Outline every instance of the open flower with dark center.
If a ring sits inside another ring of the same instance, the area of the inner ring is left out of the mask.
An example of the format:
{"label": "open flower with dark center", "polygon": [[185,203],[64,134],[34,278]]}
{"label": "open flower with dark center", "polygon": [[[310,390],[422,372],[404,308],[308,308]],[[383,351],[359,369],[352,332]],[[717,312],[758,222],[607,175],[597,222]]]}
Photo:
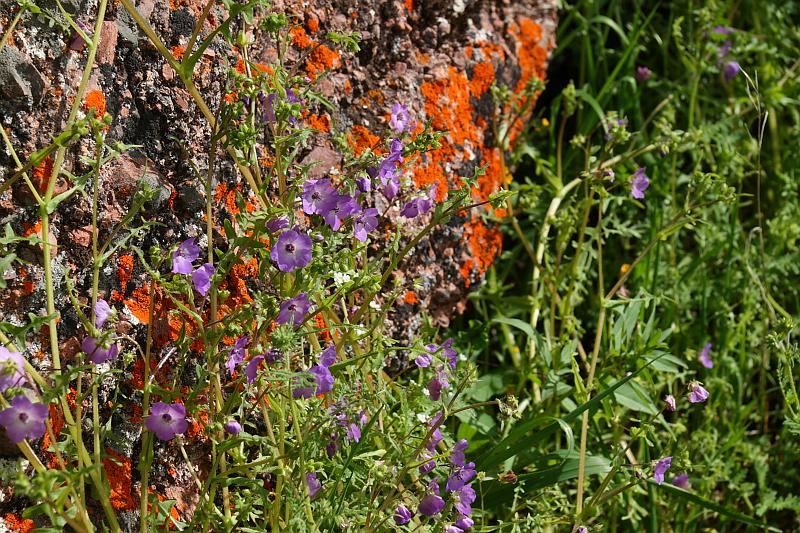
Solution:
{"label": "open flower with dark center", "polygon": [[338,199],[338,193],[331,185],[329,179],[312,179],[307,181],[303,184],[302,203],[304,212],[309,215],[316,214],[323,214],[331,208],[335,204]]}
{"label": "open flower with dark center", "polygon": [[188,428],[185,407],[179,403],[167,404],[161,402],[157,402],[151,406],[150,414],[146,420],[145,425],[147,429],[155,433],[157,437],[161,440],[167,441],[171,439],[177,434],[183,434]]}
{"label": "open flower with dark center", "polygon": [[198,258],[200,254],[200,249],[195,243],[195,238],[190,238],[182,242],[172,256],[172,272],[178,274],[192,274],[192,262]]}
{"label": "open flower with dark center", "polygon": [[119,346],[115,343],[110,344],[98,342],[97,338],[89,336],[84,339],[81,344],[81,349],[89,358],[93,363],[98,364],[116,359],[119,353]]}
{"label": "open flower with dark center", "polygon": [[280,310],[276,322],[280,325],[292,323],[296,325],[302,322],[310,310],[311,304],[307,296],[307,293],[303,292],[294,297],[283,302],[280,306]]}
{"label": "open flower with dark center", "polygon": [[347,194],[339,196],[335,204],[329,205],[327,210],[322,214],[325,221],[334,231],[338,231],[345,219],[351,216],[358,214],[361,210],[356,198]]}
{"label": "open flower with dark center", "polygon": [[18,443],[27,438],[32,439],[36,439],[44,435],[45,429],[45,420],[47,419],[49,411],[46,405],[39,403],[34,404],[25,395],[16,395],[11,402],[11,406],[0,412],[0,424],[5,428],[6,434],[12,442]]}
{"label": "open flower with dark center", "polygon": [[297,269],[306,266],[311,260],[311,256],[312,242],[309,236],[294,229],[290,229],[285,231],[280,235],[270,251],[270,257],[278,264],[278,269],[284,272],[291,272]]}

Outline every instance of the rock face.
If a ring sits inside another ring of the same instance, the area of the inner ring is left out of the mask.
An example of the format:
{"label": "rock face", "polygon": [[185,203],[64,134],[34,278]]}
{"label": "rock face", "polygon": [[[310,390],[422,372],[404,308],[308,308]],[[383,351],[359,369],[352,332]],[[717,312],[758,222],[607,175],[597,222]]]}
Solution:
{"label": "rock face", "polygon": [[[333,107],[309,106],[304,119],[318,131],[299,160],[318,163],[311,176],[337,171],[342,161],[333,139],[337,133],[357,156],[387,135],[390,108],[395,101],[406,104],[419,124],[430,121],[435,130],[446,131],[440,150],[422,155],[409,171],[410,182],[442,202],[449,189],[480,167],[487,168],[472,196],[476,204],[484,201],[508,179],[499,144],[515,142],[526,116],[498,131],[495,115],[507,111],[493,102],[491,88],[494,83],[522,95],[532,79],[545,79],[548,54],[555,44],[556,0],[420,0],[360,2],[353,0],[278,0],[270,8],[288,15],[292,25],[285,61],[314,81]],[[205,192],[196,175],[206,171],[210,128],[175,72],[162,58],[118,1],[109,3],[83,108],[106,111],[114,118],[106,132],[109,145],[116,141],[137,146],[101,170],[99,222],[102,240],[128,211],[134,191],[145,181],[157,194],[144,208],[145,218],[162,224],[138,237],[140,249],[163,246],[203,233]],[[52,4],[40,2],[57,23],[50,25],[46,17],[26,14],[0,51],[0,120],[22,162],[64,129],[88,53]],[[499,231],[481,218],[492,210],[484,206],[460,214],[422,241],[396,274],[408,288],[393,320],[410,336],[420,327],[420,313],[426,309],[441,326],[462,308],[467,291],[480,281],[503,243]],[[52,219],[50,240],[59,243],[53,266],[57,308],[64,310],[59,328],[65,347],[83,335],[67,296],[65,278],[70,277],[78,293],[86,295],[90,286],[90,255],[91,204],[85,196],[76,195],[61,204]],[[0,320],[20,324],[45,308],[40,254],[34,245],[15,252],[31,263],[1,273],[8,286],[0,291]],[[100,288],[108,300],[125,309],[129,323],[146,322],[149,301],[143,268],[131,253],[114,254],[101,273]],[[137,1],[135,6],[177,58],[182,55],[206,1],[202,0]],[[246,69],[237,51],[215,41],[197,63],[193,80],[214,110],[226,93],[226,80],[231,69]],[[42,233],[38,213],[27,190],[18,184],[0,195],[0,225],[9,224],[17,235]],[[228,161],[218,162],[214,193],[219,220],[236,211],[236,191],[248,192]],[[98,0],[75,0],[61,3],[88,32],[93,27]],[[79,158],[91,155],[94,144],[84,139],[68,150],[64,168],[76,176],[88,170]],[[352,55],[336,48],[326,34],[360,32],[360,51]],[[249,52],[251,61],[264,64],[278,57],[274,42],[255,41]],[[0,0],[0,26],[5,30],[18,7],[16,0]],[[203,35],[213,30],[227,16],[219,2],[205,22]],[[46,160],[31,172],[35,186],[45,186],[53,160]],[[16,167],[5,145],[0,152],[0,176],[7,177]],[[46,352],[46,338],[29,335],[28,353]],[[172,323],[156,329],[168,342]],[[132,510],[136,505],[122,497],[119,509]],[[251,32],[240,20],[231,29]],[[121,492],[131,492],[130,477]],[[57,190],[66,190],[68,183],[57,183]]]}

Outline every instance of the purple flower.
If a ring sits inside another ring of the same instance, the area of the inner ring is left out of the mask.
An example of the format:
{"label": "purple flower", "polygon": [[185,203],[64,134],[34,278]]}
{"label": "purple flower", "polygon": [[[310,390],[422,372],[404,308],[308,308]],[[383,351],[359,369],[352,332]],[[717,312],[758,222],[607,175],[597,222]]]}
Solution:
{"label": "purple flower", "polygon": [[650,69],[645,66],[637,66],[634,76],[637,82],[642,83],[646,82],[651,78],[652,72]]}
{"label": "purple flower", "polygon": [[98,329],[102,328],[108,319],[113,313],[113,310],[105,300],[101,298],[97,300],[93,308],[95,315],[95,325]]}
{"label": "purple flower", "polygon": [[418,509],[420,514],[430,517],[440,513],[443,509],[445,504],[444,500],[438,495],[434,494],[428,494],[421,501]]}
{"label": "purple flower", "polygon": [[36,439],[45,434],[45,420],[47,419],[49,411],[46,405],[39,403],[34,404],[25,395],[16,395],[11,402],[11,406],[0,412],[0,424],[5,428],[6,434],[12,442],[18,443],[27,438]]}
{"label": "purple flower", "polygon": [[410,521],[413,516],[413,513],[403,505],[398,505],[395,510],[394,515],[394,520],[397,525],[402,525],[406,524]]}
{"label": "purple flower", "polygon": [[474,521],[470,518],[466,516],[462,516],[453,524],[463,530],[469,529],[474,526]]}
{"label": "purple flower", "polygon": [[272,364],[276,363],[284,359],[284,354],[280,350],[273,348],[269,349],[264,356],[267,363]]}
{"label": "purple flower", "polygon": [[192,279],[195,289],[203,296],[205,296],[211,287],[211,278],[216,270],[211,263],[206,263],[196,269],[192,274]]}
{"label": "purple flower", "polygon": [[350,441],[355,442],[359,442],[361,438],[361,429],[359,425],[355,423],[351,423],[347,425],[346,436]]}
{"label": "purple flower", "polygon": [[459,467],[464,467],[465,461],[465,457],[464,453],[468,446],[468,441],[465,439],[460,439],[453,447],[452,452],[450,456],[450,461],[454,466]]}
{"label": "purple flower", "polygon": [[271,233],[276,233],[282,229],[288,228],[289,224],[289,219],[284,216],[269,220],[265,225],[265,228]]}
{"label": "purple flower", "polygon": [[238,435],[242,429],[241,425],[237,421],[233,420],[230,420],[224,424],[224,430],[229,434],[234,435]]}
{"label": "purple flower", "polygon": [[472,514],[471,504],[476,500],[476,494],[473,488],[469,485],[465,485],[453,494],[457,501],[455,502],[454,506],[461,515],[467,516]]}
{"label": "purple flower", "polygon": [[329,209],[322,215],[325,221],[335,232],[339,229],[343,221],[347,218],[358,213],[360,209],[356,198],[349,195],[339,195],[334,205],[329,206]]}
{"label": "purple flower", "polygon": [[709,355],[711,349],[713,345],[709,342],[710,343],[706,343],[700,352],[698,358],[702,365],[708,369],[712,369],[714,365]]}
{"label": "purple flower", "polygon": [[736,76],[741,69],[739,64],[735,61],[728,61],[725,65],[723,70],[723,74],[726,81],[729,82]]}
{"label": "purple flower", "polygon": [[195,238],[190,238],[182,242],[172,256],[172,272],[178,274],[192,274],[192,262],[198,258],[200,254],[200,249],[195,243]]}
{"label": "purple flower", "polygon": [[276,95],[272,93],[265,97],[262,91],[259,94],[259,101],[261,106],[263,110],[263,123],[275,123],[276,119],[274,111],[274,100]]}
{"label": "purple flower", "polygon": [[[431,354],[423,354],[416,357],[414,361],[416,365],[420,368],[425,368],[429,367],[432,361],[432,357]],[[436,348],[435,345],[427,345],[426,349],[431,352],[430,347],[433,346],[433,352]]]}
{"label": "purple flower", "polygon": [[441,392],[444,387],[444,383],[442,381],[439,377],[435,377],[430,380],[427,385],[427,389],[432,400],[437,401],[441,398]]}
{"label": "purple flower", "polygon": [[676,401],[673,395],[670,394],[665,397],[665,402],[667,406],[667,410],[673,413],[676,409]]}
{"label": "purple flower", "polygon": [[709,395],[708,391],[697,381],[692,381],[689,385],[690,390],[688,398],[691,403],[703,403],[708,399]]}
{"label": "purple flower", "polygon": [[732,43],[730,40],[726,40],[720,47],[718,51],[718,55],[720,62],[729,54],[732,47]]}
{"label": "purple flower", "polygon": [[245,373],[248,384],[252,384],[256,380],[259,367],[260,363],[265,360],[265,355],[259,355],[252,358],[248,363],[245,369]]}
{"label": "purple flower", "polygon": [[588,533],[588,528],[587,528],[584,526],[579,526],[576,533]]}
{"label": "purple flower", "polygon": [[689,477],[687,473],[683,473],[675,477],[671,482],[675,486],[676,486],[685,490],[689,488],[690,484],[689,483]]}
{"label": "purple flower", "polygon": [[326,393],[331,391],[334,383],[334,378],[330,371],[327,367],[320,365],[313,365],[308,371],[315,376],[316,389],[315,394],[317,395]]}
{"label": "purple flower", "polygon": [[320,482],[317,479],[317,472],[310,472],[306,474],[306,483],[308,491],[309,497],[311,500],[318,494],[322,487]]}
{"label": "purple flower", "polygon": [[368,233],[377,228],[378,222],[377,217],[379,212],[374,208],[367,208],[355,218],[353,225],[354,233],[355,238],[361,242],[365,242],[367,239]]}
{"label": "purple flower", "polygon": [[157,437],[161,440],[167,441],[171,439],[177,434],[183,434],[188,428],[185,408],[182,404],[174,403],[169,405],[162,402],[157,402],[151,406],[150,414],[145,423],[146,428],[155,433]]}
{"label": "purple flower", "polygon": [[732,28],[726,26],[718,25],[712,29],[713,34],[714,33],[724,35],[728,35],[736,31]]}
{"label": "purple flower", "polygon": [[390,123],[393,130],[394,130],[399,134],[406,132],[411,127],[411,118],[407,107],[399,102],[392,105]]}
{"label": "purple flower", "polygon": [[20,387],[27,381],[25,370],[25,360],[21,353],[17,352],[12,352],[0,345],[0,392],[4,392],[11,387]]}
{"label": "purple flower", "polygon": [[276,320],[277,324],[281,325],[290,323],[296,325],[300,324],[305,318],[311,306],[306,293],[304,292],[283,302],[280,306],[279,314]]}
{"label": "purple flower", "polygon": [[306,214],[323,214],[331,208],[336,202],[338,198],[338,193],[331,185],[329,179],[321,179],[313,180],[314,179],[305,181],[303,186],[302,201],[303,209]]}
{"label": "purple flower", "polygon": [[635,172],[631,180],[631,195],[637,199],[644,199],[645,191],[648,188],[650,183],[648,178],[645,173],[646,167],[639,167]]}
{"label": "purple flower", "polygon": [[319,357],[320,365],[325,367],[329,367],[335,363],[337,358],[336,347],[335,345],[330,345],[324,350],[320,353]]}
{"label": "purple flower", "polygon": [[443,533],[465,533],[462,529],[458,527],[453,524],[454,525],[446,525],[443,529]]}
{"label": "purple flower", "polygon": [[230,354],[227,360],[226,365],[230,373],[234,373],[235,367],[243,361],[245,356],[245,349],[249,343],[249,336],[242,336],[236,340],[230,352]]}
{"label": "purple flower", "polygon": [[396,196],[399,191],[400,187],[399,181],[396,175],[393,175],[391,179],[384,183],[381,187],[381,192],[388,200],[392,200]]}
{"label": "purple flower", "polygon": [[407,218],[414,218],[420,214],[428,213],[432,206],[430,198],[420,197],[411,200],[405,204],[400,214]]}
{"label": "purple flower", "polygon": [[471,462],[466,464],[463,468],[460,468],[448,477],[445,489],[449,492],[454,492],[459,490],[463,487],[476,475],[475,464]]}
{"label": "purple flower", "polygon": [[81,349],[89,358],[94,364],[100,364],[115,359],[119,353],[119,349],[117,343],[111,343],[110,346],[106,346],[102,343],[98,343],[98,339],[94,337],[88,336],[81,342]]}
{"label": "purple flower", "polygon": [[306,266],[311,260],[311,255],[312,242],[309,236],[294,229],[290,229],[281,233],[270,252],[270,256],[278,265],[279,270],[283,272],[291,272],[297,269]]}
{"label": "purple flower", "polygon": [[657,461],[654,467],[653,472],[653,477],[657,484],[661,485],[664,480],[664,475],[671,465],[672,460],[672,456],[667,456]]}

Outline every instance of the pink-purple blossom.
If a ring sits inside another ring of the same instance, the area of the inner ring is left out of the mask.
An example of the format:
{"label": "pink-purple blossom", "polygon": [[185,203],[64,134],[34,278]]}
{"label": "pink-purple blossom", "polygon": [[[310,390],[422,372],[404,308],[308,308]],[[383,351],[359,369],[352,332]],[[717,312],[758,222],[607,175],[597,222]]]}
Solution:
{"label": "pink-purple blossom", "polygon": [[672,479],[671,483],[676,486],[685,490],[690,487],[689,478],[687,473],[683,473]]}
{"label": "pink-purple blossom", "polygon": [[673,395],[670,394],[666,396],[664,400],[666,404],[667,408],[668,411],[673,412],[676,410],[676,401]]}
{"label": "pink-purple blossom", "polygon": [[248,336],[242,336],[236,340],[231,350],[228,358],[226,362],[226,366],[231,374],[237,366],[244,360],[246,347],[248,346],[250,341]]}
{"label": "pink-purple blossom", "polygon": [[241,425],[235,420],[229,420],[223,425],[225,432],[231,435],[237,435],[242,429]]}
{"label": "pink-purple blossom", "polygon": [[704,367],[709,369],[713,368],[714,364],[709,354],[712,347],[712,343],[707,342],[699,353],[698,358],[701,363]]}
{"label": "pink-purple blossom", "polygon": [[741,68],[738,62],[734,61],[729,61],[724,64],[723,74],[726,81],[729,82],[737,75]]}
{"label": "pink-purple blossom", "polygon": [[631,194],[633,198],[639,199],[643,199],[645,195],[645,190],[649,187],[650,181],[645,173],[646,169],[645,167],[639,167],[632,176],[630,184],[631,184]]}
{"label": "pink-purple blossom", "polygon": [[299,268],[305,267],[311,260],[312,241],[308,235],[295,229],[290,229],[281,233],[270,252],[270,257],[277,263],[279,271],[286,272],[291,272]]}
{"label": "pink-purple blossom", "polygon": [[336,202],[338,198],[338,193],[332,186],[328,179],[312,179],[307,181],[303,184],[302,203],[304,212],[309,215],[316,214],[323,214],[329,210]]}
{"label": "pink-purple blossom", "polygon": [[671,466],[672,458],[671,456],[667,456],[657,461],[654,467],[653,472],[653,477],[657,484],[661,485],[664,480],[664,476],[667,471]]}
{"label": "pink-purple blossom", "polygon": [[278,317],[275,322],[280,325],[287,324],[292,324],[297,325],[303,322],[311,307],[311,303],[308,298],[307,293],[303,292],[281,303]]}
{"label": "pink-purple blossom", "polygon": [[708,399],[709,395],[708,391],[703,387],[701,383],[696,381],[692,381],[689,385],[689,393],[688,398],[691,403],[703,403]]}
{"label": "pink-purple blossom", "polygon": [[367,241],[368,233],[377,228],[378,222],[377,217],[379,212],[374,208],[367,208],[354,219],[353,226],[355,238],[361,242]]}
{"label": "pink-purple blossom", "polygon": [[646,82],[651,78],[652,72],[650,69],[645,66],[637,66],[634,76],[637,82],[642,83]]}
{"label": "pink-purple blossom", "polygon": [[391,113],[390,124],[393,130],[399,134],[405,133],[407,131],[412,127],[411,117],[407,108],[404,104],[398,103],[394,103],[391,109]]}
{"label": "pink-purple blossom", "polygon": [[203,296],[205,296],[211,287],[211,278],[216,270],[211,263],[206,263],[196,269],[192,274],[192,279],[195,289]]}
{"label": "pink-purple blossom", "polygon": [[94,364],[99,364],[116,359],[119,353],[119,348],[117,344],[109,341],[98,342],[97,338],[90,336],[86,336],[81,343],[81,349],[89,358]]}
{"label": "pink-purple blossom", "polygon": [[393,516],[394,520],[397,525],[403,525],[408,523],[413,517],[413,513],[409,509],[402,505],[398,505],[395,510]]}
{"label": "pink-purple blossom", "polygon": [[322,214],[325,221],[334,231],[338,231],[344,220],[360,212],[360,208],[355,197],[346,195],[338,195],[336,201],[330,205],[326,206],[328,208]]}
{"label": "pink-purple blossom", "polygon": [[422,197],[418,197],[407,202],[402,209],[400,215],[409,218],[414,218],[421,214],[427,213],[432,208],[432,201],[428,198]]}
{"label": "pink-purple blossom", "polygon": [[259,355],[252,358],[248,363],[245,369],[245,373],[248,384],[252,384],[256,380],[260,363],[265,360],[265,355]]}
{"label": "pink-purple blossom", "polygon": [[20,387],[26,383],[25,360],[21,353],[17,352],[12,352],[3,346],[0,346],[0,392],[3,392],[9,388],[14,387]]}
{"label": "pink-purple blossom", "polygon": [[147,418],[145,424],[146,428],[154,433],[161,440],[167,441],[173,438],[177,434],[183,434],[188,428],[185,407],[178,403],[168,404],[161,402],[157,402],[151,406],[150,414]]}
{"label": "pink-purple blossom", "polygon": [[443,510],[445,503],[443,499],[437,494],[427,494],[420,503],[418,510],[420,514],[431,517],[438,514]]}
{"label": "pink-purple blossom", "polygon": [[103,328],[106,322],[113,313],[113,310],[110,306],[104,299],[100,298],[96,302],[93,308],[95,316],[95,325],[98,329]]}
{"label": "pink-purple blossom", "polygon": [[182,242],[172,256],[172,272],[178,274],[192,274],[192,262],[198,258],[200,254],[200,249],[195,243],[195,238],[189,238]]}
{"label": "pink-purple blossom", "polygon": [[45,429],[45,421],[48,416],[49,410],[46,405],[39,403],[33,403],[24,395],[17,395],[11,401],[11,406],[0,412],[0,424],[5,428],[6,434],[12,442],[18,443],[25,439],[36,439],[44,435]]}
{"label": "pink-purple blossom", "polygon": [[310,472],[306,474],[306,483],[308,491],[309,497],[311,500],[318,494],[322,487],[321,483],[317,479],[317,472]]}

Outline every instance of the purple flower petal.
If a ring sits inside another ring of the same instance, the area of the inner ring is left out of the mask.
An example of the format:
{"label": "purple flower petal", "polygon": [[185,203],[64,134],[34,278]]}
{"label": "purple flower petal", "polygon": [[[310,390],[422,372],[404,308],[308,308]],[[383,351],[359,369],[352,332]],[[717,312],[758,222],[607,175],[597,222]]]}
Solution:
{"label": "purple flower petal", "polygon": [[81,349],[89,358],[93,363],[98,364],[113,360],[118,356],[119,348],[116,343],[112,343],[107,347],[99,343],[97,338],[89,336],[84,339],[81,344]]}
{"label": "purple flower petal", "polygon": [[655,464],[653,472],[654,479],[657,484],[661,485],[664,480],[664,475],[671,465],[672,460],[672,456],[668,456],[661,459]]}
{"label": "purple flower petal", "polygon": [[411,117],[407,107],[399,102],[392,105],[390,123],[393,130],[399,134],[402,134],[411,129],[412,125]]}
{"label": "purple flower petal", "polygon": [[242,429],[241,425],[237,421],[233,420],[230,420],[224,424],[224,430],[229,434],[233,435],[237,435]]}
{"label": "purple flower petal", "polygon": [[162,402],[157,402],[151,406],[150,414],[146,420],[145,425],[147,429],[155,433],[160,440],[168,441],[176,435],[185,433],[188,428],[185,407],[180,403],[166,404]]}
{"label": "purple flower petal", "polygon": [[105,300],[101,298],[97,300],[93,308],[95,316],[95,325],[98,329],[102,328],[108,319],[113,313],[113,310]]}
{"label": "purple flower petal", "polygon": [[256,380],[259,367],[260,363],[265,360],[265,356],[259,355],[250,360],[247,365],[245,369],[245,373],[247,380],[248,384],[252,384]]}
{"label": "purple flower petal", "polygon": [[434,494],[428,494],[421,501],[418,509],[420,514],[427,516],[433,516],[440,513],[443,509],[445,504],[444,500],[438,495]]}
{"label": "purple flower petal", "polygon": [[676,401],[673,395],[670,394],[665,397],[665,402],[667,406],[667,410],[673,413],[676,409]]}
{"label": "purple flower petal", "polygon": [[683,489],[688,489],[690,485],[689,482],[689,477],[687,473],[683,473],[675,477],[671,482],[673,485]]}
{"label": "purple flower petal", "polygon": [[714,364],[709,355],[711,349],[713,345],[710,342],[705,344],[703,348],[700,352],[698,358],[701,363],[705,368],[709,369],[713,368]]}
{"label": "purple flower petal", "polygon": [[413,517],[413,513],[403,505],[396,506],[396,508],[393,516],[396,524],[401,525],[407,524]]}
{"label": "purple flower petal", "polygon": [[316,472],[310,472],[306,474],[306,482],[308,490],[309,498],[312,499],[318,494],[322,487],[320,482],[317,480],[317,476]]}
{"label": "purple flower petal", "polygon": [[192,279],[195,289],[203,296],[205,296],[211,287],[211,278],[216,270],[211,263],[206,263],[195,270],[192,274]]}
{"label": "purple flower petal", "polygon": [[311,251],[312,247],[312,242],[309,236],[294,229],[282,232],[270,251],[270,256],[278,265],[278,269],[284,272],[291,272],[299,268],[305,267],[311,260],[312,255]]}
{"label": "purple flower petal", "polygon": [[45,431],[45,421],[48,417],[49,411],[46,405],[39,403],[34,404],[25,395],[16,395],[11,402],[11,406],[0,412],[0,424],[5,428],[6,434],[12,442],[18,443],[25,439],[37,439],[44,435]]}
{"label": "purple flower petal", "polygon": [[689,386],[690,390],[688,398],[691,403],[703,403],[708,399],[709,395],[708,391],[697,381],[692,381]]}
{"label": "purple flower petal", "polygon": [[4,392],[11,387],[21,387],[26,383],[25,360],[21,353],[17,352],[12,352],[0,345],[0,392]]}
{"label": "purple flower petal", "polygon": [[639,167],[631,178],[631,195],[637,199],[643,199],[645,195],[645,191],[649,186],[650,183],[648,178],[645,173],[646,167]]}
{"label": "purple flower petal", "polygon": [[277,324],[281,325],[290,323],[296,325],[300,324],[305,318],[311,308],[311,304],[305,292],[303,292],[294,297],[283,302],[280,306],[279,314],[276,320]]}
{"label": "purple flower petal", "polygon": [[195,243],[195,238],[190,238],[182,242],[172,256],[172,272],[178,274],[192,274],[192,262],[198,258],[200,254],[200,249]]}

